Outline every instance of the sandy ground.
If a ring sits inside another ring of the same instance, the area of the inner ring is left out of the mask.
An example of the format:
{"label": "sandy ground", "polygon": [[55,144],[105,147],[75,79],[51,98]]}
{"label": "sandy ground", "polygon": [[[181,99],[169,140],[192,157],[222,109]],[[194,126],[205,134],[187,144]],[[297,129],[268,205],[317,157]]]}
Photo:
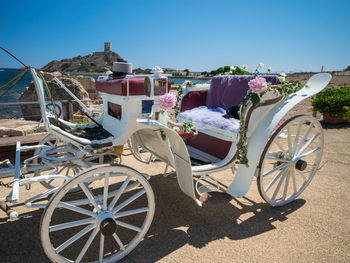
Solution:
{"label": "sandy ground", "polygon": [[[152,176],[150,180],[156,199],[156,208],[155,217],[145,239],[122,262],[266,262],[350,262],[350,132],[350,123],[341,125],[323,125],[325,140],[324,153],[320,169],[309,186],[297,200],[283,207],[274,208],[265,203],[259,195],[255,178],[246,197],[233,199],[230,203],[224,203],[199,207],[179,189],[174,173],[170,173],[166,178],[162,175],[165,165],[159,162],[145,165],[137,161],[131,156],[123,156],[123,163]],[[39,227],[42,210],[25,208],[22,202],[14,208],[20,213],[20,219],[10,220],[0,210],[0,262],[49,262],[42,248],[39,237]],[[42,190],[38,183],[29,190],[21,189],[21,202]],[[229,170],[214,174],[222,183],[228,185],[233,177]],[[294,110],[291,115],[302,112],[311,113],[308,104],[304,103]],[[9,189],[0,186],[0,196],[8,195]]]}

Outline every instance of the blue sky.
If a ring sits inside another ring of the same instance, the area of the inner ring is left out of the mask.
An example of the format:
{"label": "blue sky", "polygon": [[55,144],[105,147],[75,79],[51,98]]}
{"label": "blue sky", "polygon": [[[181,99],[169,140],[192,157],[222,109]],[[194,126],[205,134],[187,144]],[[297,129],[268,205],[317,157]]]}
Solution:
{"label": "blue sky", "polygon": [[[162,1],[116,1],[68,0],[52,1],[8,1],[2,1],[0,8],[0,45],[11,51],[27,64],[40,68],[52,60],[59,60],[80,55],[86,55],[98,50],[103,50],[104,41],[111,41],[113,50],[137,67],[152,67],[156,65],[180,69],[188,68],[192,71],[205,71],[215,69],[224,65],[248,65],[250,70],[254,70],[256,65],[261,62],[277,71],[319,71],[322,65],[328,70],[341,70],[350,64],[350,1],[327,0],[259,1],[190,0]],[[0,67],[19,67],[20,65],[0,50]]]}

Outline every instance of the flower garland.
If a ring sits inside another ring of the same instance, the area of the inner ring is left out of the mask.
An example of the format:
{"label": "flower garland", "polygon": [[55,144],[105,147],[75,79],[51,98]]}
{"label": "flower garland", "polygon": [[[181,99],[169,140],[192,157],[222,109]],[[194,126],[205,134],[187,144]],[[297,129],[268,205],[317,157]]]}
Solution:
{"label": "flower garland", "polygon": [[[180,87],[179,85],[177,97],[173,94],[169,93],[167,93],[159,97],[159,101],[160,113],[164,115],[165,111],[169,111],[173,109],[175,110],[175,116],[176,118],[179,113],[179,108],[180,102],[183,96],[183,94],[181,86]],[[191,133],[191,131],[194,127],[194,124],[190,121],[182,123],[181,124],[181,129],[177,126],[173,126],[172,129],[178,133],[182,132],[183,133]],[[161,136],[164,141],[166,140],[166,136],[165,132],[161,129]],[[171,128],[171,124],[168,124],[168,127]]]}
{"label": "flower garland", "polygon": [[[286,81],[286,74],[280,73],[278,77],[280,84],[278,85],[273,85],[264,78],[259,76],[259,68],[265,67],[263,63],[259,63],[259,64],[255,72],[256,77],[248,82],[249,88],[246,96],[243,100],[239,105],[240,111],[238,112],[240,119],[240,128],[238,132],[239,139],[236,145],[237,149],[237,155],[236,164],[243,164],[247,167],[249,167],[247,155],[247,137],[248,125],[245,121],[245,115],[247,108],[248,103],[250,102],[254,105],[259,103],[261,99],[266,92],[271,92],[278,96],[286,96],[293,93],[301,88],[300,82],[292,82]],[[268,68],[268,73],[272,72],[272,68]],[[244,70],[248,67],[244,65]]]}
{"label": "flower garland", "polygon": [[176,103],[174,107],[175,118],[176,117],[177,117],[180,112],[180,103],[184,95],[183,96],[183,92],[182,85],[178,85],[177,90]]}

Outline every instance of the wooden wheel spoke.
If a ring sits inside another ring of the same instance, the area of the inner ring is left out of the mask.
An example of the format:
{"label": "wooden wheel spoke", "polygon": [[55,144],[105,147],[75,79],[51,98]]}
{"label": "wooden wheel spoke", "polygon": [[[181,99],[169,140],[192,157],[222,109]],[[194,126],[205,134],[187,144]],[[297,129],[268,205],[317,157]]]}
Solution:
{"label": "wooden wheel spoke", "polygon": [[302,122],[299,122],[298,125],[297,131],[294,142],[293,147],[292,153],[295,154],[297,148],[299,136],[300,134]]}
{"label": "wooden wheel spoke", "polygon": [[111,202],[108,207],[108,211],[109,210],[113,209],[114,206],[119,199],[122,194],[125,190],[127,186],[130,181],[130,176],[128,176],[116,194]]}
{"label": "wooden wheel spoke", "polygon": [[286,175],[286,180],[284,188],[283,195],[282,199],[284,200],[286,199],[287,191],[288,193],[288,189],[290,177],[291,170],[290,172],[291,169],[289,169],[289,171]]}
{"label": "wooden wheel spoke", "polygon": [[118,220],[116,220],[116,224],[123,227],[137,232],[141,232],[142,230],[142,228],[135,226],[132,225]]}
{"label": "wooden wheel spoke", "polygon": [[69,174],[69,172],[71,168],[70,166],[66,166],[68,167],[66,172],[65,175],[66,176],[70,175]]}
{"label": "wooden wheel spoke", "polygon": [[58,174],[59,174],[68,166],[65,165],[63,166],[61,166],[63,167],[59,169],[57,173]]}
{"label": "wooden wheel spoke", "polygon": [[116,233],[114,233],[113,236],[114,238],[121,250],[125,250],[125,246],[124,245]]}
{"label": "wooden wheel spoke", "polygon": [[66,208],[66,209],[82,214],[88,215],[92,217],[95,217],[96,215],[97,214],[93,212],[79,207],[73,205],[66,202],[60,202],[58,205],[58,207]]}
{"label": "wooden wheel spoke", "polygon": [[269,190],[275,183],[280,177],[282,174],[286,172],[287,168],[286,166],[285,168],[278,173],[269,184],[265,189],[265,192],[268,192]]}
{"label": "wooden wheel spoke", "polygon": [[56,253],[59,253],[66,248],[72,244],[86,234],[91,231],[94,227],[95,226],[91,224],[91,225],[86,226],[83,230],[80,231],[76,234],[67,240],[58,247],[55,249]]}
{"label": "wooden wheel spoke", "polygon": [[273,194],[272,199],[275,200],[278,193],[280,189],[280,188],[282,185],[286,177],[286,173],[284,173],[279,182]]}
{"label": "wooden wheel spoke", "polygon": [[92,224],[93,223],[95,219],[93,218],[86,218],[81,220],[64,223],[58,225],[50,226],[49,229],[50,232],[57,231],[69,228],[71,228],[79,226],[88,224]]}
{"label": "wooden wheel spoke", "polygon": [[148,207],[144,207],[144,208],[135,209],[121,212],[118,212],[115,217],[116,218],[117,218],[133,215],[141,213],[144,213],[149,211],[149,208]]}
{"label": "wooden wheel spoke", "polygon": [[107,208],[108,193],[109,179],[110,174],[108,173],[106,173],[105,176],[104,184],[103,199],[103,210],[106,210]]}
{"label": "wooden wheel spoke", "polygon": [[292,138],[291,133],[289,125],[287,128],[288,139],[287,137],[288,141],[288,150],[289,156],[292,156],[292,147],[293,149],[292,142]]}
{"label": "wooden wheel spoke", "polygon": [[100,207],[98,205],[94,196],[89,189],[85,184],[86,183],[80,183],[79,185],[80,187],[83,191],[89,200],[91,202],[98,212],[100,212]]}
{"label": "wooden wheel spoke", "polygon": [[301,140],[296,149],[296,152],[300,152],[300,150],[299,150],[305,142],[310,132],[313,127],[313,125],[314,124],[310,123],[307,130],[306,131],[304,135]]}
{"label": "wooden wheel spoke", "polygon": [[89,238],[82,249],[77,258],[75,261],[75,262],[79,263],[81,261],[87,250],[90,246],[92,242],[99,230],[97,229],[99,228],[95,228],[89,237]]}
{"label": "wooden wheel spoke", "polygon": [[104,255],[104,236],[101,232],[100,236],[100,240],[99,253],[99,262],[102,263]]}
{"label": "wooden wheel spoke", "polygon": [[307,156],[320,150],[322,148],[319,147],[318,147],[314,148],[314,149],[307,152],[299,156],[299,158],[303,158]]}
{"label": "wooden wheel spoke", "polygon": [[320,134],[321,133],[316,133],[302,148],[298,151],[298,155],[302,154],[315,140]]}
{"label": "wooden wheel spoke", "polygon": [[280,144],[278,136],[277,139],[274,141],[277,146],[278,146],[281,151],[283,151],[283,152],[287,157],[288,154],[286,150],[287,149],[283,149],[285,148]]}
{"label": "wooden wheel spoke", "polygon": [[293,186],[294,193],[298,192],[297,191],[297,188],[295,174],[295,170],[293,169],[291,169],[291,174]]}
{"label": "wooden wheel spoke", "polygon": [[112,210],[112,212],[114,215],[120,210],[138,198],[146,192],[145,189],[143,189],[141,190],[123,202],[117,206]]}
{"label": "wooden wheel spoke", "polygon": [[314,163],[307,163],[307,165],[312,167],[316,167],[318,166]]}
{"label": "wooden wheel spoke", "polygon": [[72,168],[75,173],[75,174],[79,173],[79,170],[78,166],[73,166]]}
{"label": "wooden wheel spoke", "polygon": [[265,158],[272,160],[283,162],[290,162],[290,160],[279,158],[268,156]]}
{"label": "wooden wheel spoke", "polygon": [[268,172],[264,174],[263,173],[263,177],[265,177],[277,171],[286,167],[287,165],[288,167],[288,163],[284,163],[274,168]]}

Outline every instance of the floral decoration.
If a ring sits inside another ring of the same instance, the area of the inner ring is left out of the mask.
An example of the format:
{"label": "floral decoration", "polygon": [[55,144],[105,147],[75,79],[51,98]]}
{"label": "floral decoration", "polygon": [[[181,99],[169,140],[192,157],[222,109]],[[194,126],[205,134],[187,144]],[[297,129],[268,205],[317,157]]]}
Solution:
{"label": "floral decoration", "polygon": [[[278,96],[286,96],[293,93],[301,88],[300,82],[290,82],[286,81],[286,74],[284,73],[279,74],[278,78],[281,84],[277,85],[273,85],[265,80],[267,79],[260,76],[259,68],[265,67],[261,61],[255,71],[256,77],[248,82],[249,89],[245,97],[239,106],[240,128],[238,133],[239,139],[236,145],[237,147],[237,159],[236,164],[245,164],[248,168],[247,147],[247,137],[248,125],[245,121],[244,117],[247,109],[248,103],[250,102],[254,105],[260,102],[261,99],[266,92],[271,92]],[[269,74],[273,71],[271,67],[267,70]]]}
{"label": "floral decoration", "polygon": [[166,111],[173,109],[173,108],[176,104],[177,100],[176,95],[169,93],[167,93],[159,97],[159,104],[160,108],[163,112],[163,114],[165,110]]}

